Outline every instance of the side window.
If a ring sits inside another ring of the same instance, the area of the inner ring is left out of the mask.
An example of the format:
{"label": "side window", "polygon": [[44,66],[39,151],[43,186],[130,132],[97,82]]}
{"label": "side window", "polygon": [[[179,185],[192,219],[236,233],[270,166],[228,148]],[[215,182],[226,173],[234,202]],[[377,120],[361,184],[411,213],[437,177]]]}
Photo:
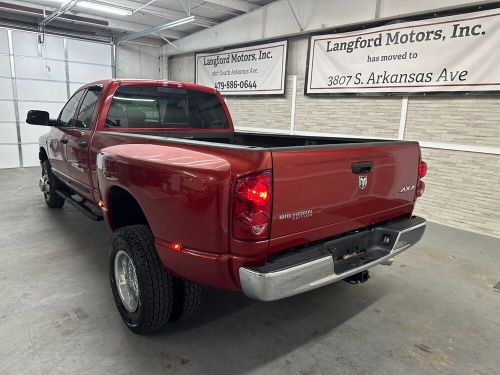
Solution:
{"label": "side window", "polygon": [[85,128],[89,128],[94,110],[101,91],[100,89],[92,88],[87,91],[80,107],[80,111],[79,111],[76,122],[76,127]]}
{"label": "side window", "polygon": [[189,99],[189,110],[191,126],[193,128],[218,129],[224,129],[228,127],[228,124],[226,114],[218,97],[214,94],[197,91],[189,91],[188,97]]}
{"label": "side window", "polygon": [[63,108],[59,116],[58,121],[58,125],[56,126],[70,127],[74,126],[73,121],[74,116],[80,100],[85,90],[80,90],[73,95]]}

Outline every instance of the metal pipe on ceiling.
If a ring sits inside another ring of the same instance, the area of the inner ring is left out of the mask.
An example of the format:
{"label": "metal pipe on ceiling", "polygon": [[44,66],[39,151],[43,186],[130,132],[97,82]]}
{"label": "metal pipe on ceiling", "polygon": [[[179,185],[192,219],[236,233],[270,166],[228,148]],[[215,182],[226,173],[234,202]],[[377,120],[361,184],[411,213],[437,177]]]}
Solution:
{"label": "metal pipe on ceiling", "polygon": [[167,43],[175,48],[180,51],[183,51],[172,42],[161,34],[159,33],[155,34],[157,35],[162,39],[167,42]]}
{"label": "metal pipe on ceiling", "polygon": [[80,0],[72,0],[70,1],[65,3],[55,10],[48,16],[47,16],[39,23],[39,27],[42,29],[49,23],[61,15],[68,11],[76,5]]}
{"label": "metal pipe on ceiling", "polygon": [[150,5],[156,1],[157,0],[152,0],[147,3],[132,11],[132,13],[134,13],[141,10],[146,7]]}
{"label": "metal pipe on ceiling", "polygon": [[131,40],[135,39],[152,34],[155,34],[163,30],[171,28],[188,23],[193,22],[195,19],[194,15],[189,17],[183,18],[154,27],[150,28],[137,32],[124,35],[116,39],[115,42],[117,44],[122,42]]}

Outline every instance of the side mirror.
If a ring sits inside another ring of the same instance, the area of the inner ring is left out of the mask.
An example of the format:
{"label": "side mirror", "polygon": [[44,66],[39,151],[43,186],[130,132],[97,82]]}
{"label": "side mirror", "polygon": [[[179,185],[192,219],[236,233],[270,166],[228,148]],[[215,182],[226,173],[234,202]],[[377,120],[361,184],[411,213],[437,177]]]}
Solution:
{"label": "side mirror", "polygon": [[55,124],[54,120],[50,120],[48,111],[34,110],[29,110],[27,114],[26,122],[29,124],[36,125],[50,126],[54,126]]}

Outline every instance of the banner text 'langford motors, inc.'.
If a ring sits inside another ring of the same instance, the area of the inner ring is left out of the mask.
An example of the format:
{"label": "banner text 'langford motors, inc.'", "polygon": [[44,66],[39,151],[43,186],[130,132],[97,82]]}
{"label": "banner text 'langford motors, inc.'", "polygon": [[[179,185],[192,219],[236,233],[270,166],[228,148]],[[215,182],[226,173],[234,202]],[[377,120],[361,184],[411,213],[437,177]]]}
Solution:
{"label": "banner text 'langford motors, inc.'", "polygon": [[500,51],[497,47],[500,42],[500,9],[491,10],[426,20],[403,23],[348,33],[312,36],[309,56],[307,94],[371,93],[405,93],[475,91],[491,91],[500,89]]}
{"label": "banner text 'langford motors, inc.'", "polygon": [[284,94],[285,86],[285,75],[287,48],[287,40],[273,43],[236,48],[221,52],[196,54],[196,83],[213,87],[226,95],[259,95]]}

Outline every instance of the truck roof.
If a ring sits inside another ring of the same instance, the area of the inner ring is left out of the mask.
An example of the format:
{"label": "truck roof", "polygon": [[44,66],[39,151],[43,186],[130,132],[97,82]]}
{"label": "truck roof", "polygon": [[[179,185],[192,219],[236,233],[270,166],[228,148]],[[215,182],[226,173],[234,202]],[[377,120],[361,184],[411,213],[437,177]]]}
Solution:
{"label": "truck roof", "polygon": [[182,88],[190,90],[194,90],[208,92],[216,93],[218,91],[213,88],[206,86],[196,84],[187,82],[166,80],[139,79],[105,79],[91,82],[84,85],[80,88],[91,86],[101,85],[105,87],[117,81],[121,85],[139,85],[154,86],[169,87]]}

